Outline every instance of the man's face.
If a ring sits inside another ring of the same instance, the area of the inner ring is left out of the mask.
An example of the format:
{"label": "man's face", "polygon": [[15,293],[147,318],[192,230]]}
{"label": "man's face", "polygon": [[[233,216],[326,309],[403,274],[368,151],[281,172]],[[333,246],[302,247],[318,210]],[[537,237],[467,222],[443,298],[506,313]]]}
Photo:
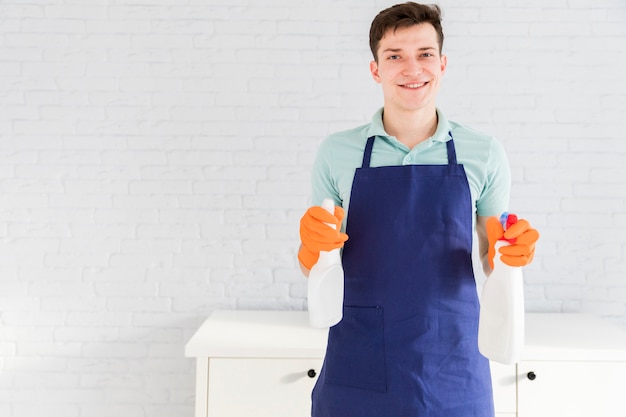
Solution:
{"label": "man's face", "polygon": [[385,109],[392,109],[404,111],[429,110],[435,108],[435,100],[447,62],[447,58],[439,53],[439,47],[437,33],[431,24],[425,23],[388,31],[380,41],[377,53],[378,61],[371,61],[370,70],[375,81],[381,84],[383,91]]}

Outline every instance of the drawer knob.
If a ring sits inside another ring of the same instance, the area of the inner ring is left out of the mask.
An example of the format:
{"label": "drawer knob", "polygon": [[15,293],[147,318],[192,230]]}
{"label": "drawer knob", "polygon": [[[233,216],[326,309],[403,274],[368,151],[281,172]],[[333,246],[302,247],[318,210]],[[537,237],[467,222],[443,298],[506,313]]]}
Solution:
{"label": "drawer knob", "polygon": [[533,371],[527,373],[527,378],[532,381],[534,381],[536,379],[536,375]]}
{"label": "drawer knob", "polygon": [[307,373],[308,377],[313,378],[317,375],[316,371],[313,369],[309,369]]}

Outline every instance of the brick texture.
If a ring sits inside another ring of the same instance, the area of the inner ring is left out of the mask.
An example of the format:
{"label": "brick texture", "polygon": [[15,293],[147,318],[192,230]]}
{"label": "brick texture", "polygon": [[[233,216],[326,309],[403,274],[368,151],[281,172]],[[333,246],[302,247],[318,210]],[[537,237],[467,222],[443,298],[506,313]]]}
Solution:
{"label": "brick texture", "polygon": [[[263,0],[3,0],[0,4],[0,308],[0,415],[15,417],[160,417],[193,416],[194,363],[183,357],[183,346],[209,312],[216,309],[306,309],[306,284],[296,264],[299,219],[309,203],[310,167],[319,142],[330,132],[366,123],[383,100],[369,73],[368,28],[375,13],[395,2],[376,0],[319,1]],[[507,149],[513,174],[511,210],[530,220],[542,233],[535,262],[525,270],[527,308],[534,311],[589,312],[604,316],[626,329],[626,106],[626,4],[621,0],[479,0],[463,1],[441,0],[449,65],[438,103],[449,117],[499,137]]]}

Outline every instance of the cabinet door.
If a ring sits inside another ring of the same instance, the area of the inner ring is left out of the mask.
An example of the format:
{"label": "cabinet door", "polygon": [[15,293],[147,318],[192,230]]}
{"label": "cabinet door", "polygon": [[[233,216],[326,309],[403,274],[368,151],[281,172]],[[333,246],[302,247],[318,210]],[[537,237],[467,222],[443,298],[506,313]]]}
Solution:
{"label": "cabinet door", "polygon": [[517,399],[516,380],[516,365],[506,365],[494,362],[490,362],[494,402],[496,417],[507,416],[506,413],[510,413],[514,417],[517,409],[516,404]]}
{"label": "cabinet door", "polygon": [[624,387],[624,381],[626,377],[626,362],[521,362],[518,366],[518,417],[553,417],[557,416],[578,417],[626,417],[626,397]]}
{"label": "cabinet door", "polygon": [[208,417],[275,417],[279,416],[300,417],[310,417],[311,405],[311,392],[322,364],[322,359],[275,359],[220,358],[209,360],[208,403]]}

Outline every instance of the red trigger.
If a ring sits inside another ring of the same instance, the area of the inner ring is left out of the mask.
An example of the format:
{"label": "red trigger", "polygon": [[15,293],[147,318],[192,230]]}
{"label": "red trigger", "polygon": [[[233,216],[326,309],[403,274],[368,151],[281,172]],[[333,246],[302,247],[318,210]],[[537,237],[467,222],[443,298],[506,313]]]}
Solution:
{"label": "red trigger", "polygon": [[[514,224],[517,223],[518,219],[517,215],[513,214],[509,214],[507,218],[506,225],[506,229],[507,229]],[[516,238],[511,238],[513,239],[504,239],[507,240],[510,244],[514,244],[516,240]]]}

